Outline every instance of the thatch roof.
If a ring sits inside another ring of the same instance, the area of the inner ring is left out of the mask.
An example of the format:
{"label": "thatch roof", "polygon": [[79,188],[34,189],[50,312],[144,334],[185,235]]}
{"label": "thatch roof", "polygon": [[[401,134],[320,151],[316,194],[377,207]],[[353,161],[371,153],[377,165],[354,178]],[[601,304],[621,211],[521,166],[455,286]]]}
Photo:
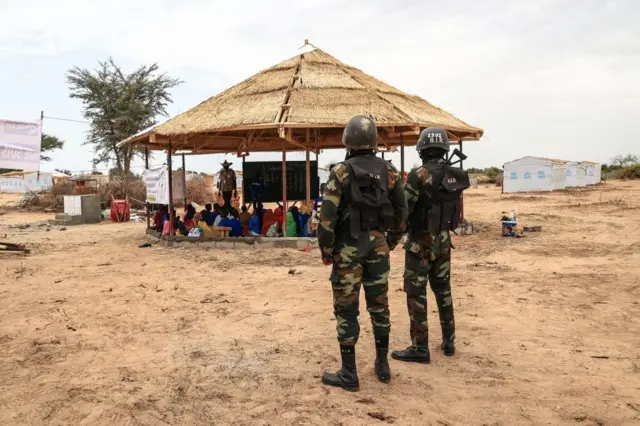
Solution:
{"label": "thatch roof", "polygon": [[185,112],[135,135],[122,142],[152,149],[166,149],[170,140],[173,150],[191,150],[194,154],[260,151],[303,150],[308,147],[314,151],[327,148],[342,148],[341,133],[347,121],[355,114],[371,115],[377,122],[381,143],[389,147],[400,144],[400,137],[406,145],[415,144],[421,128],[436,126],[446,129],[453,141],[480,139],[483,129],[471,126],[452,115],[417,96],[409,95],[350,66],[341,62],[319,49],[295,56],[261,72],[207,100]]}

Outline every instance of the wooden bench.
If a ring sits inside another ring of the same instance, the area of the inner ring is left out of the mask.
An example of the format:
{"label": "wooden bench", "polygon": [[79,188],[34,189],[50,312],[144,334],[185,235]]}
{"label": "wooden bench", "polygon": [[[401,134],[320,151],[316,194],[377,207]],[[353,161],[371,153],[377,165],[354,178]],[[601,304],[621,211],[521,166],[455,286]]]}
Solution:
{"label": "wooden bench", "polygon": [[211,227],[213,231],[213,237],[229,237],[232,230],[232,228],[230,227],[218,226],[214,226],[212,227]]}

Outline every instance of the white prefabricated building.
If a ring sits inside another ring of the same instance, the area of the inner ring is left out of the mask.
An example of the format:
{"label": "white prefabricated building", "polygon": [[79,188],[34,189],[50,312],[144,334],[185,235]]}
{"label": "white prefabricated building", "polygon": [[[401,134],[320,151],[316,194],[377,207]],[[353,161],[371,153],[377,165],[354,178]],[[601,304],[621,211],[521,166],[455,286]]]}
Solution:
{"label": "white prefabricated building", "polygon": [[538,192],[558,190],[566,188],[567,170],[567,162],[562,160],[528,156],[503,164],[503,193],[524,192]]}
{"label": "white prefabricated building", "polygon": [[566,187],[582,187],[587,185],[587,176],[586,165],[582,162],[567,161],[566,166],[567,164],[566,177],[566,181],[565,183]]}
{"label": "white prefabricated building", "polygon": [[582,161],[580,164],[584,165],[586,174],[586,185],[595,185],[601,183],[601,164],[593,162],[587,161]]}

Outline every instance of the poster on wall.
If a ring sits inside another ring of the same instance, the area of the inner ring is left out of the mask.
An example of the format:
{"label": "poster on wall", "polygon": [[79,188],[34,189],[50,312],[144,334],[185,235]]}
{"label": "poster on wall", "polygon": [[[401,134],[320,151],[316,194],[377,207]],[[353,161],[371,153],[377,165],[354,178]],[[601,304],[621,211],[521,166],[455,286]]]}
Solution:
{"label": "poster on wall", "polygon": [[4,119],[0,118],[0,168],[24,170],[27,171],[39,171],[42,129],[42,125],[41,121],[20,121]]}
{"label": "poster on wall", "polygon": [[[146,187],[147,196],[146,201],[152,204],[170,204],[169,199],[169,189],[168,168],[164,166],[154,169],[145,170],[142,175],[143,181]],[[173,199],[183,199],[185,192],[183,171],[174,171],[172,175]]]}

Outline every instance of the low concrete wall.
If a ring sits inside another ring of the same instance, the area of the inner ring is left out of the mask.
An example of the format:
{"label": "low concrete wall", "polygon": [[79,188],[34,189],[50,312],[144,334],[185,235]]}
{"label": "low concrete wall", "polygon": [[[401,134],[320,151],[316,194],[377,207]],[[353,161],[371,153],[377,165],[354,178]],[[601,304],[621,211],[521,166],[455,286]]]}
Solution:
{"label": "low concrete wall", "polygon": [[174,248],[181,247],[199,247],[225,249],[257,249],[280,248],[292,248],[297,249],[318,248],[317,242],[317,238],[289,238],[247,237],[231,237],[225,238],[221,237],[207,238],[204,237],[196,238],[180,236],[163,236],[158,232],[147,228],[147,234],[155,243]]}

